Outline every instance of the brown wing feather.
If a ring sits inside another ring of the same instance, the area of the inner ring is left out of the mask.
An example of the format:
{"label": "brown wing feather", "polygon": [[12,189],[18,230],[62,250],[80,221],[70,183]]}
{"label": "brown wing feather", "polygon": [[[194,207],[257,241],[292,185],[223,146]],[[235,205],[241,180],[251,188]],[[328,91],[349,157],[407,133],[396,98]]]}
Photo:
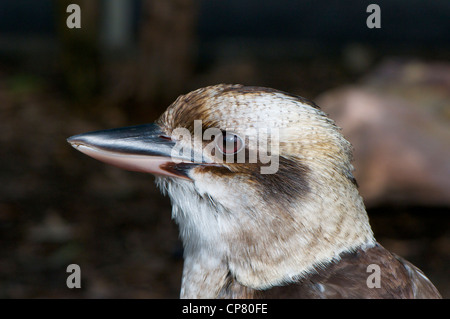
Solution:
{"label": "brown wing feather", "polygon": [[[321,298],[325,299],[334,298],[383,298],[400,299],[423,298],[441,298],[440,294],[430,281],[426,278],[420,270],[405,260],[392,254],[383,247],[378,244],[366,250],[360,249],[355,252],[344,254],[339,261],[331,263],[322,269],[302,280],[290,285],[277,287],[256,293],[254,297],[265,298]],[[379,266],[381,278],[379,288],[369,288],[367,284],[367,278],[372,274],[366,270],[371,263]]]}
{"label": "brown wing feather", "polygon": [[398,261],[402,264],[407,271],[409,276],[412,287],[413,293],[415,299],[431,299],[442,298],[439,292],[436,288],[420,269],[415,266],[411,263],[399,256],[394,255]]}

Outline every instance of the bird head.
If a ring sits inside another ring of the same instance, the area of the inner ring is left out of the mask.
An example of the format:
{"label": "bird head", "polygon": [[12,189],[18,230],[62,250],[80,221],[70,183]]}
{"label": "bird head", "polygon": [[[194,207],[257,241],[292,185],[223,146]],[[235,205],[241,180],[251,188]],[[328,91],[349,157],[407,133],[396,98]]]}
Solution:
{"label": "bird head", "polygon": [[[295,280],[317,267],[338,258],[340,253],[373,244],[374,240],[365,209],[352,174],[351,145],[341,134],[338,127],[313,103],[301,97],[272,89],[237,85],[217,85],[199,89],[179,97],[154,124],[150,124],[86,133],[71,137],[67,140],[81,152],[100,160],[127,169],[151,173],[157,176],[156,183],[171,198],[173,209],[172,215],[178,224],[185,249],[185,262],[194,264],[195,260],[206,258],[202,267],[221,267],[241,284],[258,290]],[[190,275],[185,268],[185,276]]]}

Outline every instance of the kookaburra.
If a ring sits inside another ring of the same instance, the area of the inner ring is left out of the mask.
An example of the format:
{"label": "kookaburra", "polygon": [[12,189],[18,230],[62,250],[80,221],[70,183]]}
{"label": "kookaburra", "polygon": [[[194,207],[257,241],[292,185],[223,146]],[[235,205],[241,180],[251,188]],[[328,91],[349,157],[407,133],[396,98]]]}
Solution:
{"label": "kookaburra", "polygon": [[199,89],[179,97],[155,123],[86,133],[70,137],[67,141],[78,150],[96,159],[130,170],[152,173],[162,191],[170,196],[173,208],[172,215],[178,226],[184,247],[184,264],[180,297],[185,298],[440,298],[439,292],[421,271],[409,262],[383,248],[374,238],[365,208],[353,175],[351,144],[341,135],[338,127],[313,103],[301,97],[269,88],[222,84]]}

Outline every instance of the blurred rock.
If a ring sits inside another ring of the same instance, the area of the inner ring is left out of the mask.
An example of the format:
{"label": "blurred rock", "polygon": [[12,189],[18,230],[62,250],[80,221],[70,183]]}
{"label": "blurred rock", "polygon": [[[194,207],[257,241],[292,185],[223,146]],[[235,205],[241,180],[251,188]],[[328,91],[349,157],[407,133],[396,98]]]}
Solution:
{"label": "blurred rock", "polygon": [[354,146],[354,156],[355,176],[360,186],[360,190],[368,206],[396,203],[411,205],[449,206],[450,202],[450,118],[445,115],[450,113],[450,65],[443,63],[429,64],[414,62],[388,61],[366,77],[362,84],[357,86],[340,88],[327,92],[316,99],[317,104],[336,121],[337,125],[343,128],[343,133]]}
{"label": "blurred rock", "polygon": [[440,62],[427,63],[422,61],[416,60],[406,61],[399,59],[389,59],[381,63],[374,71],[365,76],[362,82],[366,87],[381,94],[387,93],[401,98],[429,113],[444,117],[450,121],[450,63]]}

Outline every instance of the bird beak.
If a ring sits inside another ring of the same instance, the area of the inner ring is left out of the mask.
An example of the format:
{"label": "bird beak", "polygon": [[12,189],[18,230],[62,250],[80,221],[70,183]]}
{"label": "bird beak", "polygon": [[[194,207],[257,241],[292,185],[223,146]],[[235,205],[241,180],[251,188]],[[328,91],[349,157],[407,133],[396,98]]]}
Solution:
{"label": "bird beak", "polygon": [[128,170],[148,173],[159,175],[184,178],[189,179],[187,175],[188,169],[197,164],[193,163],[192,157],[182,156],[172,157],[172,150],[175,144],[161,129],[157,124],[146,124],[142,125],[97,131],[85,133],[73,136],[67,139],[72,146],[83,153],[100,161]]}

